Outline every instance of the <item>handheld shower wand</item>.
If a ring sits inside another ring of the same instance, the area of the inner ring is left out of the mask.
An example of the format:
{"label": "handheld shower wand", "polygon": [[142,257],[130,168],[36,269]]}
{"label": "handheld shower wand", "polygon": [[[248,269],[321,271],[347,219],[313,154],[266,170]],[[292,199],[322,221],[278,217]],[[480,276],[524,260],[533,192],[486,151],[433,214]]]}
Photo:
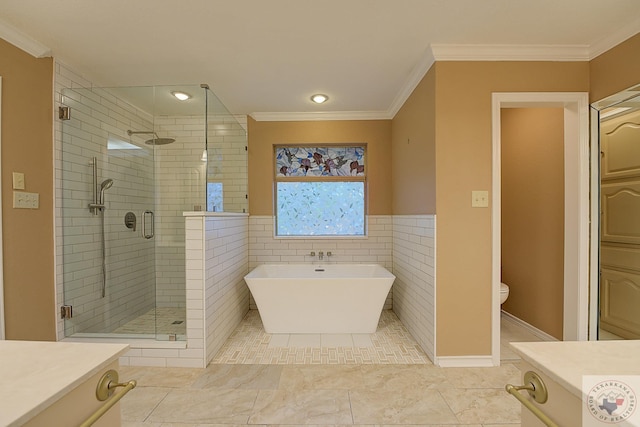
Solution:
{"label": "handheld shower wand", "polygon": [[104,194],[105,190],[109,189],[113,184],[113,179],[108,178],[101,183],[100,194],[99,200],[99,204],[103,206],[104,208]]}
{"label": "handheld shower wand", "polygon": [[[97,186],[95,186],[94,191],[94,196],[95,200],[94,203],[89,204],[89,209],[97,215],[97,214],[105,209],[104,200],[105,202],[104,196],[104,192],[112,186],[114,181],[110,178],[103,181],[100,185],[99,197],[97,191]],[[95,174],[94,179],[95,181]]]}

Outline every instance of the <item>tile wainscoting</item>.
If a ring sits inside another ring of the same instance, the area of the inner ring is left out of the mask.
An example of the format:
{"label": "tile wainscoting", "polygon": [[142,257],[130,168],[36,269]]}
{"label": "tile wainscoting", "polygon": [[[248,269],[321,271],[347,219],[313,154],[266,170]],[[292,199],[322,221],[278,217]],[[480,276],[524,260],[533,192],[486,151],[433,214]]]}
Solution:
{"label": "tile wainscoting", "polygon": [[[328,262],[345,263],[375,263],[383,265],[396,275],[396,280],[383,309],[392,309],[429,357],[434,361],[435,349],[435,215],[368,216],[368,238],[341,239],[301,239],[274,238],[274,218],[270,216],[249,216],[249,261],[250,269],[262,263],[291,263],[318,262],[317,258],[309,256],[311,251],[331,251],[332,255]],[[255,303],[251,300],[251,309],[256,309]]]}
{"label": "tile wainscoting", "polygon": [[396,276],[396,280],[393,286],[393,310],[403,324],[433,362],[436,353],[435,324],[436,275],[435,268],[435,229],[436,219],[435,215],[395,215],[393,219],[393,272]]}

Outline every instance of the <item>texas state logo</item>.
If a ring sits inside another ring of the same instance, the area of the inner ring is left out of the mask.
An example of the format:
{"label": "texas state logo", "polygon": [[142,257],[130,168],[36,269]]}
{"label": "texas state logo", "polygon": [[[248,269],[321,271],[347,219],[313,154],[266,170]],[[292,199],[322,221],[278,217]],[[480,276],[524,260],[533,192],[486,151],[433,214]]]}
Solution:
{"label": "texas state logo", "polygon": [[[634,415],[637,405],[637,395],[633,388],[626,383],[615,379],[601,381],[591,387],[586,396],[586,404],[588,411],[598,422],[606,424],[617,424],[626,422]],[[638,425],[634,423],[625,425]]]}

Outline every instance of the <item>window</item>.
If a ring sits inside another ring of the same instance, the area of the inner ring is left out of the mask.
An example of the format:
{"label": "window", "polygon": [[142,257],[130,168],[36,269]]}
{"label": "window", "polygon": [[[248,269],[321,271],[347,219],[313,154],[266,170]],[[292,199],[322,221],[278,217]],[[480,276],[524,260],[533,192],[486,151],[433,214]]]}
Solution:
{"label": "window", "polygon": [[279,146],[275,147],[276,189],[275,199],[276,236],[365,236],[365,196],[366,192],[365,165],[365,145],[358,146],[327,146],[323,147],[297,146]]}
{"label": "window", "polygon": [[218,182],[207,182],[207,211],[214,212],[224,212],[223,203],[223,184]]}

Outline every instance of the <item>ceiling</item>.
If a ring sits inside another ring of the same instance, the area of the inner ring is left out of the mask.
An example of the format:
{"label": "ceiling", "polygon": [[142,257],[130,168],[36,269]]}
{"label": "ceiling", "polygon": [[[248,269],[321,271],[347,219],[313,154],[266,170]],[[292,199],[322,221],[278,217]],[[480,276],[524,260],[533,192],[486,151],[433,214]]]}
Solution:
{"label": "ceiling", "polygon": [[[99,86],[135,86],[193,84],[207,83],[233,114],[358,112],[384,116],[394,112],[440,52],[449,46],[468,45],[514,45],[524,51],[535,46],[538,52],[556,47],[576,60],[587,60],[640,31],[640,2],[636,0],[182,0],[0,0],[0,36],[15,44],[13,38],[32,45],[36,55],[52,55]],[[327,94],[331,99],[323,105],[312,104],[308,97],[318,92]]]}

